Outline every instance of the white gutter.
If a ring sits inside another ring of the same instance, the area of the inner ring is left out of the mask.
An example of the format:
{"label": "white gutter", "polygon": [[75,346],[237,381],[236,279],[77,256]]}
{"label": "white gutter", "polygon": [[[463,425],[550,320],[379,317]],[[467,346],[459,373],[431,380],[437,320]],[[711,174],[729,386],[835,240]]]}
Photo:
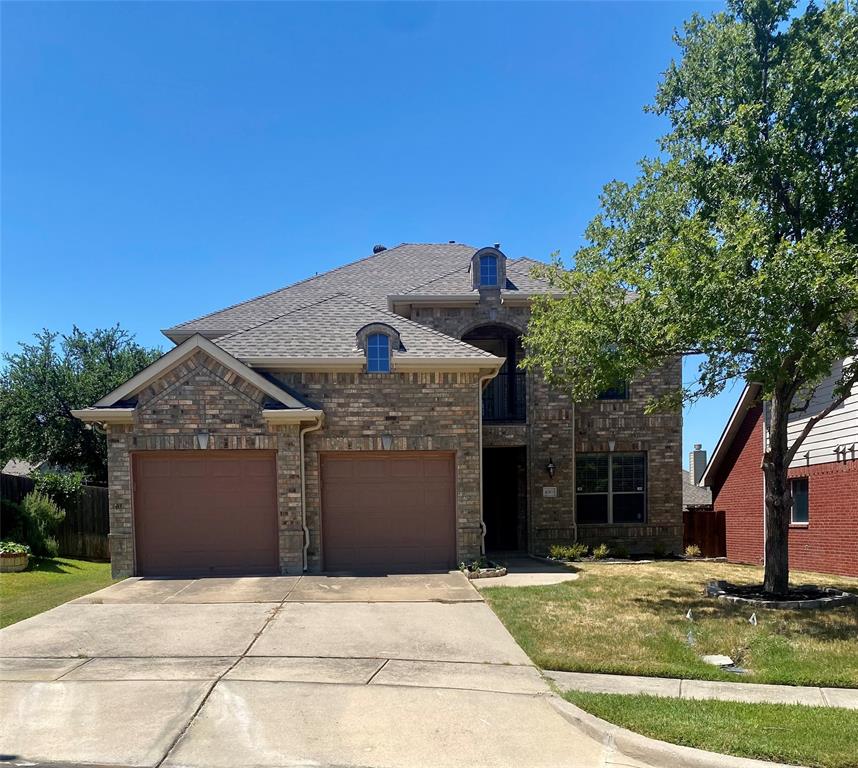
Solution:
{"label": "white gutter", "polygon": [[305,573],[308,569],[308,551],[310,543],[310,534],[307,522],[306,499],[306,494],[304,437],[307,433],[320,429],[323,424],[323,415],[320,415],[315,424],[299,429],[299,458],[300,464],[301,498],[302,526],[304,539],[302,550],[302,569]]}
{"label": "white gutter", "polygon": [[87,423],[104,424],[133,424],[134,407],[125,408],[93,407],[89,407],[81,409],[71,409],[72,416]]}

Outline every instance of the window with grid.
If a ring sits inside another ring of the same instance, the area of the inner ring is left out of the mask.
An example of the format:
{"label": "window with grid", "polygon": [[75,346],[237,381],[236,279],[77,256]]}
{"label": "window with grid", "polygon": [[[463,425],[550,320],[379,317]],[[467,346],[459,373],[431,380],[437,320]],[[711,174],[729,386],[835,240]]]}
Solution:
{"label": "window with grid", "polygon": [[641,523],[646,521],[646,457],[644,453],[605,453],[601,454],[579,454],[576,458],[576,490],[577,522],[583,524]]}
{"label": "window with grid", "polygon": [[491,254],[487,254],[480,257],[480,286],[497,286],[498,280],[497,257]]}
{"label": "window with grid", "polygon": [[389,337],[385,334],[371,334],[367,340],[367,372],[384,372],[386,373],[390,371],[390,354]]}
{"label": "window with grid", "polygon": [[808,478],[792,478],[790,483],[793,502],[791,514],[791,522],[795,524],[807,524],[809,521],[809,482]]}

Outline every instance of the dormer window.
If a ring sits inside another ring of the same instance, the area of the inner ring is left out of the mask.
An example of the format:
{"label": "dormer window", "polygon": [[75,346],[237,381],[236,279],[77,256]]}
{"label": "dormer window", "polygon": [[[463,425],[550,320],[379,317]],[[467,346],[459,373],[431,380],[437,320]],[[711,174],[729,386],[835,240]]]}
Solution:
{"label": "dormer window", "polygon": [[385,323],[374,322],[367,325],[358,330],[356,336],[357,346],[366,356],[366,372],[371,373],[390,373],[393,366],[392,361],[393,353],[402,350],[402,346],[400,336],[396,329]]}
{"label": "dormer window", "polygon": [[367,343],[367,372],[384,373],[390,373],[390,340],[388,335],[381,333],[375,333],[368,336]]}
{"label": "dormer window", "polygon": [[498,284],[498,259],[496,255],[492,254],[485,254],[480,257],[479,264],[479,281],[480,287],[496,287]]}
{"label": "dormer window", "polygon": [[472,289],[491,294],[498,291],[506,285],[506,256],[496,247],[487,247],[477,250],[472,257],[470,270],[472,277]]}

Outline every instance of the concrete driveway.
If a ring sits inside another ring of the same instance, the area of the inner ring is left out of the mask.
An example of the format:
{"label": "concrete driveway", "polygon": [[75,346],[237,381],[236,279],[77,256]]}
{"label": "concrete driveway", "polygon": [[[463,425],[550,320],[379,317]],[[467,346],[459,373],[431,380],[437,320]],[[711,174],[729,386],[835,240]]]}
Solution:
{"label": "concrete driveway", "polygon": [[314,576],[185,580],[130,579],[0,631],[0,753],[3,760],[100,765],[197,767],[278,766],[576,766],[635,765],[570,725],[547,701],[548,685],[462,573],[368,578]]}

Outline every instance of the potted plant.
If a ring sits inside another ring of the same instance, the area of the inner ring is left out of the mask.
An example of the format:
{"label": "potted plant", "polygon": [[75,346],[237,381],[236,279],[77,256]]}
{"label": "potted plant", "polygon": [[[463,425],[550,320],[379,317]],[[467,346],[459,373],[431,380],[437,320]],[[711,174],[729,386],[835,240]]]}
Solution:
{"label": "potted plant", "polygon": [[19,572],[25,570],[28,566],[30,550],[29,546],[15,542],[9,541],[0,541],[0,572]]}

